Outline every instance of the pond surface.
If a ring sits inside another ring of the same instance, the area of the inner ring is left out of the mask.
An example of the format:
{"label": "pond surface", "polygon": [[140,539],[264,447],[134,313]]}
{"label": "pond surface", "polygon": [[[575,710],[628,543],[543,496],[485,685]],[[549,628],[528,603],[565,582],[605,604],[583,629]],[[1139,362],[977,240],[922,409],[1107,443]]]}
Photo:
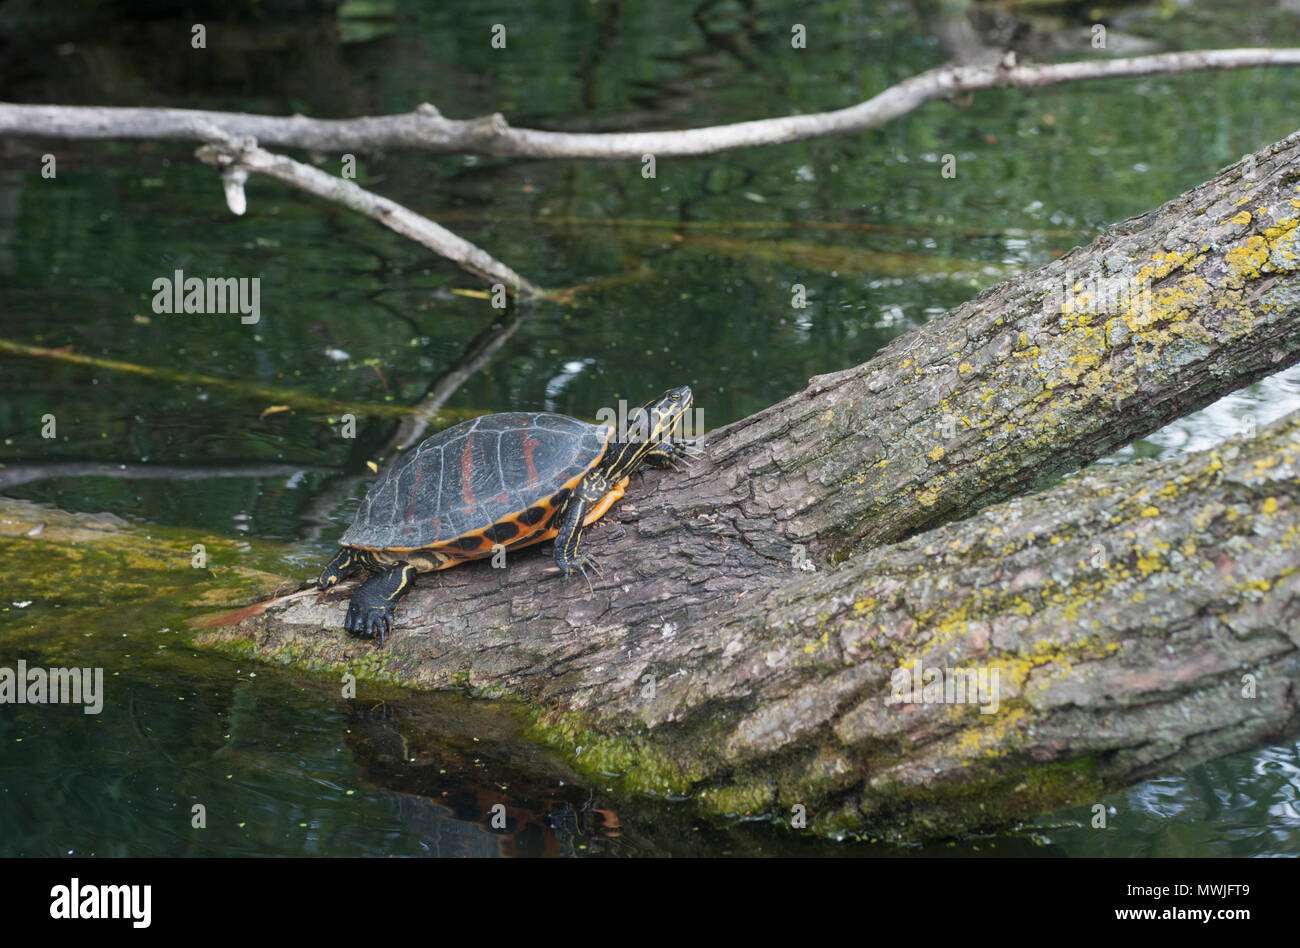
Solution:
{"label": "pond surface", "polygon": [[[934,102],[882,129],[848,138],[660,162],[651,180],[635,165],[406,154],[357,155],[358,182],[451,227],[542,286],[575,289],[569,304],[547,303],[504,317],[476,294],[474,280],[371,222],[262,178],[249,184],[249,214],[233,218],[216,179],[186,145],[0,141],[0,494],[86,514],[110,512],[180,549],[203,542],[247,569],[311,578],[334,550],[404,409],[437,392],[448,422],[482,412],[541,408],[591,418],[599,408],[689,383],[711,429],[800,391],[810,376],[863,362],[891,339],[1012,274],[1042,265],[1116,221],[1150,210],[1240,157],[1295,130],[1300,71],[1276,69],[982,93],[964,107]],[[104,666],[109,699],[99,716],[71,707],[0,706],[0,855],[421,855],[774,854],[1275,855],[1300,853],[1300,744],[1266,746],[1111,796],[1108,830],[1093,830],[1088,806],[1050,815],[1027,827],[920,848],[805,839],[764,822],[708,823],[684,803],[625,799],[572,773],[555,754],[526,740],[509,710],[454,694],[366,693],[364,702],[342,699],[336,683],[186,647],[181,632],[210,574],[191,569],[157,589],[158,572],[55,554],[28,540],[0,538],[0,664]],[[209,26],[209,49],[191,51],[189,19],[123,19],[113,3],[72,15],[0,10],[0,100],[70,104],[167,105],[334,117],[406,111],[427,100],[458,119],[500,111],[516,126],[586,130],[677,128],[844,107],[948,58],[928,5],[498,2],[480,12],[379,1],[297,5],[281,20],[275,3]],[[1265,3],[1130,7],[1113,35],[1168,47],[1300,44],[1300,17]],[[1106,459],[1180,456],[1300,408],[1300,371],[1292,369],[1239,392]],[[261,321],[154,313],[152,283],[180,268],[188,275],[260,278]],[[1090,22],[1047,4],[1029,25],[1044,42],[1079,42]],[[791,23],[806,25],[809,49],[790,49]],[[491,48],[490,28],[508,24],[507,49]],[[356,439],[337,436],[343,414],[356,415]],[[791,285],[806,286],[809,307],[791,308]],[[956,155],[957,178],[940,176],[942,155]],[[341,155],[318,155],[320,167],[337,174]],[[44,154],[57,156],[56,177],[41,176]],[[207,828],[192,828],[194,805],[206,807]],[[45,414],[57,420],[56,438],[42,438]]]}

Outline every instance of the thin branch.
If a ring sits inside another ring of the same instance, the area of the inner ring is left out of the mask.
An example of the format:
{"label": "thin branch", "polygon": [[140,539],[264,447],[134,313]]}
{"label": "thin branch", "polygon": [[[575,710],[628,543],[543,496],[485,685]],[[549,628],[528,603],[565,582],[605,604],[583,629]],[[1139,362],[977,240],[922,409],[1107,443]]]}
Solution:
{"label": "thin branch", "polygon": [[397,233],[411,239],[490,283],[499,282],[527,295],[536,295],[541,292],[536,286],[480,248],[435,223],[395,202],[367,190],[353,183],[287,157],[266,152],[251,139],[238,140],[210,123],[203,121],[197,126],[209,142],[196,152],[202,161],[220,168],[228,202],[233,214],[243,214],[246,207],[243,185],[249,173],[264,174],[376,220]]}
{"label": "thin branch", "polygon": [[[0,355],[50,359],[107,371],[120,372],[186,385],[223,391],[238,399],[288,405],[292,408],[327,415],[350,413],[399,419],[415,413],[427,415],[427,411],[402,405],[377,402],[350,401],[319,396],[293,389],[258,385],[243,381],[129,362],[73,351],[71,346],[58,348],[44,348],[0,338]],[[439,410],[440,420],[450,423],[483,414],[481,409],[449,409],[444,407]]]}
{"label": "thin branch", "polygon": [[519,308],[506,316],[503,322],[484,331],[471,341],[465,352],[431,384],[424,397],[412,407],[410,414],[402,418],[383,446],[369,453],[382,460],[373,473],[350,475],[334,478],[320,488],[297,512],[297,519],[311,525],[298,532],[302,539],[318,540],[324,526],[334,527],[333,512],[360,482],[369,481],[405,456],[403,449],[416,445],[423,439],[428,428],[438,420],[445,404],[466,381],[484,367],[532,312],[526,308]]}
{"label": "thin branch", "polygon": [[55,478],[96,477],[133,479],[199,480],[217,478],[252,478],[290,476],[305,473],[335,473],[335,468],[313,465],[253,462],[211,466],[195,466],[95,461],[50,461],[46,462],[9,462],[0,467],[0,487],[8,487],[33,481]]}
{"label": "thin branch", "polygon": [[1180,52],[1121,59],[1090,60],[1046,65],[1015,65],[1012,54],[996,65],[942,67],[911,77],[854,106],[828,112],[765,119],[704,128],[630,133],[568,133],[510,127],[499,113],[471,120],[450,120],[428,103],[407,114],[337,120],[176,109],[126,108],[0,104],[0,134],[76,139],[160,139],[190,141],[209,140],[203,129],[214,125],[233,135],[255,137],[262,145],[332,152],[369,152],[405,148],[506,157],[632,159],[708,154],[726,150],[856,133],[885,124],[931,100],[997,87],[1030,88],[1080,81],[1300,64],[1300,49],[1245,48]]}

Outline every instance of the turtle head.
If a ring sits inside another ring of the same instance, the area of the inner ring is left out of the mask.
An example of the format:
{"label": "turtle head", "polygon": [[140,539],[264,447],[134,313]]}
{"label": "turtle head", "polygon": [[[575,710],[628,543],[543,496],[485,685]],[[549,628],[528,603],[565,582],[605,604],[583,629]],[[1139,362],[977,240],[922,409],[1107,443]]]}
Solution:
{"label": "turtle head", "polygon": [[641,406],[646,416],[644,441],[651,446],[668,438],[680,419],[689,411],[693,404],[693,394],[689,386],[681,386],[670,390]]}
{"label": "turtle head", "polygon": [[635,470],[644,462],[653,461],[652,453],[658,444],[668,439],[678,422],[689,410],[693,403],[693,394],[687,385],[670,390],[628,413],[625,430],[613,437],[605,462],[605,474],[614,482]]}
{"label": "turtle head", "polygon": [[693,405],[693,395],[689,387],[683,386],[670,390],[628,413],[626,431],[620,436],[608,457],[607,473],[614,481],[638,468],[659,444],[669,438],[678,422]]}

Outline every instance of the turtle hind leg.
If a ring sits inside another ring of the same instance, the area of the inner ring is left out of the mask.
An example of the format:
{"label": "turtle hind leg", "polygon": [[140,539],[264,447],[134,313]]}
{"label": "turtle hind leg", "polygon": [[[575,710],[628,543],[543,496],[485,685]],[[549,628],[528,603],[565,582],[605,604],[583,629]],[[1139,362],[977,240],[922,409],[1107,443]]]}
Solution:
{"label": "turtle hind leg", "polygon": [[365,565],[357,551],[343,546],[322,571],[317,581],[318,587],[322,589],[330,588],[347,578]]}
{"label": "turtle hind leg", "polygon": [[409,590],[416,572],[415,567],[408,563],[399,563],[371,577],[354,594],[350,600],[344,627],[351,634],[365,638],[376,638],[381,647],[386,636],[391,630],[393,612],[397,603]]}

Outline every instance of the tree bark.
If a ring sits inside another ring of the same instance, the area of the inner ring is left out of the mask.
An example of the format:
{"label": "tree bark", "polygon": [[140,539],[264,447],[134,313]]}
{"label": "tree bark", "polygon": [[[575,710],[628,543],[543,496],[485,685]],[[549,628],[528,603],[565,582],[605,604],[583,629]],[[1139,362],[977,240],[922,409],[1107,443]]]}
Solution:
{"label": "tree bark", "polygon": [[[926,837],[1005,824],[1297,730],[1300,415],[1224,448],[1177,462],[1092,470],[1036,495],[1021,497],[1043,478],[1075,469],[1250,381],[1300,361],[1299,132],[1146,215],[1117,225],[1090,246],[993,289],[898,340],[866,365],[814,379],[803,393],[704,438],[705,457],[687,475],[647,473],[588,539],[606,571],[594,584],[557,578],[549,557],[521,550],[500,570],[483,563],[424,577],[399,609],[395,633],[382,650],[340,632],[347,594],[309,590],[211,621],[200,641],[252,651],[266,658],[426,687],[464,685],[483,695],[523,699],[539,736],[559,744],[586,771],[618,774],[625,789],[690,796],[719,814],[789,814],[799,804],[820,832]],[[1001,681],[997,713],[897,693],[890,676],[912,668],[980,668]],[[1150,296],[1107,308],[1102,278],[1146,284]],[[791,568],[804,546],[816,574]]]}
{"label": "tree bark", "polygon": [[[265,658],[427,687],[462,684],[485,696],[524,698],[537,735],[558,744],[588,774],[615,774],[624,790],[693,796],[705,809],[728,815],[806,813],[815,831],[919,839],[993,827],[1074,803],[1095,802],[1115,788],[1300,731],[1300,417],[1298,413],[1250,437],[1176,463],[1108,467],[897,544],[862,553],[838,567],[798,576],[754,553],[705,513],[697,514],[683,539],[652,530],[626,507],[598,541],[609,565],[595,589],[545,578],[547,558],[520,556],[504,571],[481,566],[447,572],[411,596],[391,645],[380,650],[337,633],[344,601],[310,591],[287,597],[267,612],[199,635],[201,644],[235,643]],[[956,702],[911,686],[915,674],[984,673],[992,691]]]}

